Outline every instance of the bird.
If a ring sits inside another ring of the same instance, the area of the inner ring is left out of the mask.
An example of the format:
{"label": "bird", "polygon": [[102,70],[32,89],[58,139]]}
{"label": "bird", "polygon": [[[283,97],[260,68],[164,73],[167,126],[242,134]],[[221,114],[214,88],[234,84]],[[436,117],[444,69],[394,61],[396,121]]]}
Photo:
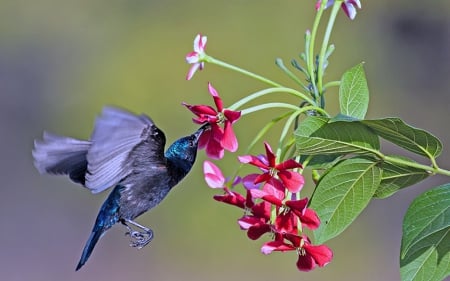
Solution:
{"label": "bird", "polygon": [[140,249],[147,245],[153,238],[153,230],[134,221],[137,217],[156,206],[164,199],[171,189],[187,175],[193,166],[196,159],[199,138],[203,132],[211,128],[207,122],[191,135],[178,139],[164,152],[166,140],[165,135],[146,114],[137,115],[124,109],[109,106],[103,108],[102,113],[96,118],[93,131],[89,140],[83,140],[52,134],[44,131],[42,140],[35,140],[32,153],[36,169],[42,174],[67,175],[74,182],[82,185],[95,194],[108,189],[112,190],[100,208],[91,233],[87,241],[76,269],[76,272],[86,263],[99,239],[115,224],[119,223],[125,226],[127,230],[125,234],[130,237],[130,246]]}

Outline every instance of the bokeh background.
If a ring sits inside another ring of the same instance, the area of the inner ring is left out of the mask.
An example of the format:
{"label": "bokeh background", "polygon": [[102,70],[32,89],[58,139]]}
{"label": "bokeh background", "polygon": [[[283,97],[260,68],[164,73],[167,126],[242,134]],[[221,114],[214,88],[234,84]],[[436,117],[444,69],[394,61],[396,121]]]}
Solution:
{"label": "bokeh background", "polygon": [[[113,227],[101,240],[87,264],[78,273],[74,270],[99,208],[107,193],[93,195],[62,177],[40,176],[32,166],[31,151],[34,138],[40,138],[43,130],[80,138],[88,138],[95,117],[104,105],[117,105],[139,113],[148,113],[165,132],[169,142],[194,130],[196,126],[190,122],[191,113],[179,104],[183,101],[194,103],[211,103],[206,81],[212,81],[228,105],[250,93],[261,89],[266,85],[209,64],[189,82],[184,79],[188,68],[183,56],[192,49],[192,40],[199,31],[208,35],[207,53],[289,85],[294,86],[273,63],[278,56],[288,62],[302,51],[304,31],[312,26],[315,0],[258,1],[144,0],[53,1],[1,0],[0,5],[0,184],[0,280],[22,280],[301,280],[399,280],[398,265],[402,218],[411,200],[426,189],[449,180],[436,176],[384,200],[375,200],[349,229],[328,244],[334,249],[335,260],[326,267],[310,273],[299,273],[295,266],[295,253],[260,255],[261,241],[249,241],[235,223],[242,211],[212,201],[213,191],[207,188],[202,178],[201,163],[205,158],[203,150],[191,173],[160,206],[138,219],[140,223],[151,226],[155,233],[153,243],[141,250],[130,248],[122,226]],[[338,79],[346,69],[364,60],[371,93],[370,118],[397,116],[416,126],[427,129],[443,140],[445,148],[450,141],[449,124],[450,93],[450,1],[379,0],[362,2],[363,7],[353,22],[340,13],[332,39],[337,48],[330,61],[326,79]],[[269,111],[244,118],[235,126],[241,145],[241,153],[257,131],[278,112]],[[226,172],[231,172],[236,165],[235,155],[229,155],[221,165]],[[444,167],[450,168],[450,152],[446,148],[438,162]],[[336,99],[329,98],[330,111],[336,108]],[[267,139],[276,140],[278,131],[274,130]],[[397,148],[385,147],[394,154]]]}

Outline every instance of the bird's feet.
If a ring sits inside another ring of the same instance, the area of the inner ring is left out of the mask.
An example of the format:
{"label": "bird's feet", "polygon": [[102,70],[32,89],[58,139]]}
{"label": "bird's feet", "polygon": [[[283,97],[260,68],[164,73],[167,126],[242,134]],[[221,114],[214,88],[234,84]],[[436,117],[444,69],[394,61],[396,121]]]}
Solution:
{"label": "bird's feet", "polygon": [[[128,230],[125,234],[126,236],[130,236],[131,240],[130,241],[130,246],[133,247],[140,249],[144,247],[148,244],[150,243],[153,238],[153,232],[152,230],[137,223],[131,220],[124,219],[120,221],[127,229]],[[130,224],[142,230],[143,231],[137,231],[133,230],[131,226],[128,224]]]}
{"label": "bird's feet", "polygon": [[131,240],[130,241],[130,246],[133,247],[140,249],[146,246],[153,238],[153,232],[150,228],[148,230],[140,232],[138,231],[134,231],[132,230],[125,233],[126,236],[130,236]]}

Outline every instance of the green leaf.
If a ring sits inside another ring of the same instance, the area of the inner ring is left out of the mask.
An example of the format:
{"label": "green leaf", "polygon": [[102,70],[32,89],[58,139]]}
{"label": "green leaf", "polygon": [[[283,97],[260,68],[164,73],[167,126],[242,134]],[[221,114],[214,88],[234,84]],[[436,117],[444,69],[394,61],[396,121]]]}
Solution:
{"label": "green leaf", "polygon": [[377,163],[370,159],[357,157],[344,160],[340,162],[332,168],[327,171],[320,179],[310,203],[310,207],[316,211],[321,221],[321,225],[315,232],[316,243],[320,244],[338,235],[348,227],[364,209],[370,201],[381,180],[382,170],[379,168]]}
{"label": "green leaf", "polygon": [[339,91],[339,96],[340,110],[342,114],[353,117],[359,119],[364,119],[368,108],[369,100],[369,92],[364,70],[362,62],[344,73],[342,77],[340,86]]}
{"label": "green leaf", "polygon": [[409,280],[420,281],[441,280],[450,275],[450,184],[446,184],[427,191],[415,199],[410,206],[405,216],[403,223],[403,232],[400,262],[400,267],[401,279],[404,281]]}
{"label": "green leaf", "polygon": [[399,146],[412,152],[429,158],[438,156],[442,150],[442,143],[433,135],[421,129],[415,128],[405,123],[400,118],[384,118],[386,119],[370,120],[363,120],[362,123],[368,126],[375,131],[376,134],[389,141]]}
{"label": "green leaf", "polygon": [[[392,195],[400,189],[410,186],[423,180],[429,176],[429,173],[423,170],[417,168],[385,162],[383,162],[381,166],[383,172],[381,181],[380,185],[376,191],[374,195],[375,198],[384,198],[388,197]],[[391,156],[393,159],[394,157],[413,162],[413,161],[408,158],[397,156]]]}
{"label": "green leaf", "polygon": [[311,116],[301,122],[295,133],[297,150],[297,154],[304,155],[321,155],[332,154],[343,155],[351,153],[364,154],[373,153],[374,150],[379,150],[380,146],[379,139],[377,135],[373,133],[370,129],[358,122],[349,122],[339,121],[328,123],[329,119],[322,117]]}

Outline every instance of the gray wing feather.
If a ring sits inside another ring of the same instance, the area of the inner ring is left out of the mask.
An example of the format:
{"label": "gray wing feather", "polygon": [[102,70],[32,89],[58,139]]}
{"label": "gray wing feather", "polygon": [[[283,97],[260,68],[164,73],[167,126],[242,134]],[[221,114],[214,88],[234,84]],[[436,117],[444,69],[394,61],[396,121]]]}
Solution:
{"label": "gray wing feather", "polygon": [[86,154],[92,142],[79,140],[67,137],[59,136],[45,132],[44,132],[42,141],[36,140],[34,144],[35,145],[32,153],[34,160],[34,165],[41,174],[47,173],[54,174],[68,174],[74,182],[84,184],[84,175],[86,171]]}
{"label": "gray wing feather", "polygon": [[133,172],[133,159],[129,159],[130,153],[139,145],[143,143],[151,147],[151,155],[145,155],[145,157],[153,158],[156,162],[160,162],[164,161],[164,151],[165,137],[162,131],[158,129],[151,119],[147,116],[143,115],[139,116],[126,111],[115,108],[106,107],[100,116],[96,119],[94,131],[91,137],[92,144],[87,154],[88,170],[86,174],[86,186],[94,193],[100,192],[116,184]]}

